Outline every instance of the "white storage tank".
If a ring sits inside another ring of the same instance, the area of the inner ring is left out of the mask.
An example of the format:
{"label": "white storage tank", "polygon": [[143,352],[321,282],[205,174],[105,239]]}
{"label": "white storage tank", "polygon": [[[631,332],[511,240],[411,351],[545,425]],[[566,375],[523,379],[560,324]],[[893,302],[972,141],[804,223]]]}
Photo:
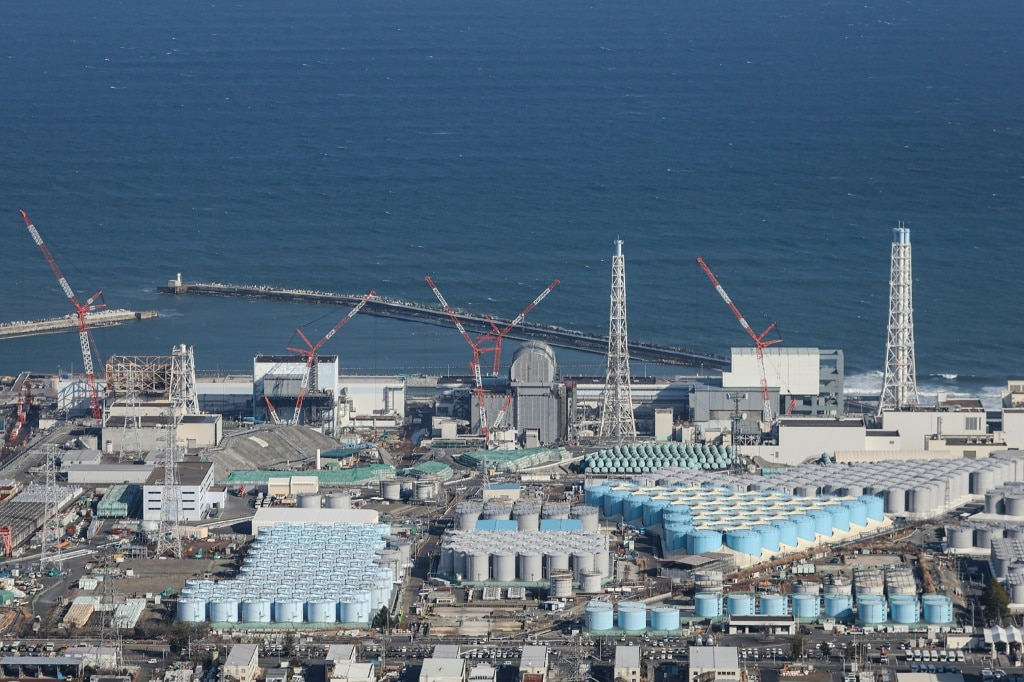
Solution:
{"label": "white storage tank", "polygon": [[571,517],[582,521],[582,528],[583,532],[599,532],[599,511],[596,506],[588,505],[578,505],[571,508]]}
{"label": "white storage tank", "polygon": [[589,594],[594,594],[603,592],[602,581],[603,576],[600,572],[594,571],[583,571],[580,583],[580,591]]}
{"label": "white storage tank", "polygon": [[489,568],[490,555],[479,551],[479,553],[469,554],[466,557],[466,573],[465,580],[472,582],[485,582],[490,578]]}
{"label": "white storage tank", "polygon": [[[543,563],[542,555],[534,552],[528,552],[519,555],[519,579],[523,581],[532,582],[537,582],[543,580],[543,575],[542,571]],[[567,570],[567,568],[548,574],[553,575]]]}
{"label": "white storage tank", "polygon": [[594,554],[583,552],[577,552],[572,555],[572,569],[576,580],[580,579],[583,572],[597,570],[594,563]]}
{"label": "white storage tank", "polygon": [[204,622],[206,618],[207,601],[204,599],[193,597],[187,598],[179,598],[177,606],[177,620],[181,622],[193,623]]}
{"label": "white storage tank", "polygon": [[[401,501],[401,486],[399,482],[394,480],[389,481],[381,481],[380,486],[381,497],[385,500],[390,501]],[[318,621],[321,622],[334,622],[332,621]]]}
{"label": "white storage tank", "polygon": [[333,623],[337,621],[337,601],[329,599],[317,599],[307,603],[307,621],[311,623]]}
{"label": "white storage tank", "polygon": [[337,492],[327,495],[326,500],[326,507],[330,509],[351,509],[351,497],[349,493],[345,492]]}
{"label": "white storage tank", "polygon": [[223,622],[234,623],[238,622],[239,618],[239,609],[240,605],[238,599],[228,598],[218,598],[211,601],[209,605],[210,615],[210,621],[217,623]]}
{"label": "white storage tank", "polygon": [[303,622],[304,609],[305,603],[299,599],[286,598],[275,602],[273,606],[273,618],[274,622],[283,623],[299,623]]}
{"label": "white storage tank", "polygon": [[268,599],[262,598],[250,598],[242,601],[241,608],[241,619],[243,623],[267,623],[271,622],[271,606],[272,602]]}
{"label": "white storage tank", "polygon": [[[494,555],[493,568],[493,580],[501,582],[513,582],[516,578],[516,554],[507,552],[502,552]],[[538,559],[539,564],[539,555],[536,555]]]}
{"label": "white storage tank", "polygon": [[549,576],[555,572],[569,570],[570,568],[570,559],[567,553],[559,551],[545,553],[545,559],[546,571]]}
{"label": "white storage tank", "polygon": [[555,599],[564,599],[571,598],[572,594],[572,573],[567,571],[552,575],[549,582],[549,597]]}
{"label": "white storage tank", "polygon": [[297,504],[298,508],[308,509],[311,508],[321,508],[321,496],[316,493],[309,493],[307,494],[302,494],[297,496]]}

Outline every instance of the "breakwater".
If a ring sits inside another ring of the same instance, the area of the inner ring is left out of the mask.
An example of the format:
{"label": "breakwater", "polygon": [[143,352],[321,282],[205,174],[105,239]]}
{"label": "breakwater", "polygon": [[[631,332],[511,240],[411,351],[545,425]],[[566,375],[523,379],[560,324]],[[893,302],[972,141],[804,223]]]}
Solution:
{"label": "breakwater", "polygon": [[[235,297],[325,305],[354,306],[362,300],[363,295],[294,289],[284,289],[265,286],[171,281],[165,286],[158,286],[158,292],[167,294]],[[607,351],[607,336],[593,334],[524,321],[508,333],[508,337],[523,340],[542,340],[554,346],[604,355]],[[684,348],[634,341],[629,342],[630,357],[638,361],[710,369],[728,369],[729,358]],[[376,297],[367,302],[361,313],[443,326],[451,326],[450,317],[439,307],[381,297]],[[480,315],[456,310],[466,330],[485,334],[492,329],[487,319]],[[510,321],[491,318],[498,327],[506,326]]]}
{"label": "breakwater", "polygon": [[[51,334],[70,332],[78,330],[78,320],[76,315],[70,314],[65,316],[32,321],[16,321],[4,323],[0,323],[0,340],[26,337],[38,335]],[[115,309],[87,313],[87,319],[90,329],[120,325],[127,322],[154,319],[158,317],[158,313],[154,311],[134,311],[123,309]]]}

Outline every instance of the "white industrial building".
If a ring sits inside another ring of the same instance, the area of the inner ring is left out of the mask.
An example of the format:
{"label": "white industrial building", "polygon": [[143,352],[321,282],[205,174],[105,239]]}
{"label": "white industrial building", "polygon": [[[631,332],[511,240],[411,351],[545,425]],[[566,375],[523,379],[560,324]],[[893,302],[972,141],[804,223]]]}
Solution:
{"label": "white industrial building", "polygon": [[640,682],[642,677],[641,648],[637,646],[617,645],[615,649],[613,680],[622,680],[626,682]]}
{"label": "white industrial building", "polygon": [[548,647],[541,645],[525,645],[522,651],[519,672],[521,682],[546,682],[549,662],[548,659]]}
{"label": "white industrial building", "polygon": [[465,682],[466,676],[466,661],[460,658],[456,659],[444,658],[425,658],[423,662],[418,682]]}
{"label": "white industrial building", "polygon": [[121,464],[82,465],[76,466],[65,469],[68,482],[73,484],[92,485],[133,484],[142,485],[151,479],[155,467],[150,465]]}
{"label": "white industrial building", "polygon": [[281,421],[288,423],[293,421],[304,378],[308,373],[301,411],[296,423],[320,428],[331,435],[338,431],[338,398],[339,394],[338,371],[338,357],[334,355],[317,356],[311,368],[307,368],[306,359],[297,355],[256,355],[253,362],[253,375],[252,392],[255,416],[266,421],[275,421],[274,414]]}
{"label": "white industrial building", "polygon": [[341,394],[339,414],[339,428],[373,429],[396,428],[405,422],[405,413],[407,383],[405,377],[393,376],[347,375],[339,378]]}
{"label": "white industrial building", "polygon": [[[179,462],[176,467],[181,493],[181,503],[182,521],[199,521],[204,517],[218,499],[223,503],[223,492],[210,494],[214,481],[214,464],[207,462]],[[165,490],[164,481],[165,471],[163,467],[157,467],[143,487],[143,520],[159,521],[163,512]]]}
{"label": "white industrial building", "polygon": [[260,645],[243,643],[233,645],[225,661],[223,671],[224,679],[239,682],[255,682],[259,672],[258,657]]}
{"label": "white industrial building", "polygon": [[295,524],[299,525],[320,524],[330,525],[343,524],[377,524],[379,517],[376,511],[368,509],[334,509],[325,507],[317,508],[285,507],[272,506],[258,508],[252,520],[252,534],[257,535],[262,530],[286,524]]}
{"label": "white industrial building", "polygon": [[736,647],[694,646],[689,648],[689,682],[714,682],[720,679],[727,682],[738,682],[740,678],[740,669],[738,649]]}

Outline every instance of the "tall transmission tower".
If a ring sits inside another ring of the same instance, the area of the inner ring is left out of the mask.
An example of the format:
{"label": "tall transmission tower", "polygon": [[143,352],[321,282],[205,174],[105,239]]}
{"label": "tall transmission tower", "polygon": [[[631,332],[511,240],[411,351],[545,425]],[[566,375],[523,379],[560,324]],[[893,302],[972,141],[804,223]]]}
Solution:
{"label": "tall transmission tower", "polygon": [[45,477],[44,490],[45,510],[40,549],[40,571],[44,573],[50,566],[61,571],[63,560],[61,544],[63,538],[62,527],[60,523],[60,505],[63,495],[56,482],[56,462],[58,450],[57,446],[51,444],[46,446],[45,463]]}
{"label": "tall transmission tower", "polygon": [[119,455],[119,463],[129,459],[128,453],[134,453],[137,457],[141,451],[141,439],[140,435],[141,423],[141,414],[140,397],[141,387],[138,367],[128,366],[123,396],[124,426],[122,432]]}
{"label": "tall transmission tower", "polygon": [[[177,468],[181,453],[177,438],[178,426],[181,419],[188,389],[187,381],[175,380],[176,367],[179,363],[178,347],[175,347],[172,371],[172,380],[170,389],[166,442],[161,463],[164,469],[164,475],[162,483],[160,515],[157,532],[156,557],[168,554],[176,558],[182,558],[181,524],[183,513],[181,488]],[[194,390],[194,380],[192,386]]]}
{"label": "tall transmission tower", "polygon": [[172,406],[177,400],[177,420],[183,415],[194,415],[199,414],[199,409],[196,385],[195,366],[193,348],[182,344],[173,347],[169,390]]}
{"label": "tall transmission tower", "polygon": [[919,404],[916,377],[915,348],[913,324],[912,280],[910,231],[901,221],[893,231],[891,258],[889,309],[886,351],[886,360],[882,392],[879,401],[879,415],[886,410],[898,410]]}
{"label": "tall transmission tower", "polygon": [[616,253],[613,259],[606,377],[603,393],[599,437],[613,439],[618,442],[637,439],[631,392],[627,323],[626,290],[624,257],[622,253],[622,239],[616,239]]}

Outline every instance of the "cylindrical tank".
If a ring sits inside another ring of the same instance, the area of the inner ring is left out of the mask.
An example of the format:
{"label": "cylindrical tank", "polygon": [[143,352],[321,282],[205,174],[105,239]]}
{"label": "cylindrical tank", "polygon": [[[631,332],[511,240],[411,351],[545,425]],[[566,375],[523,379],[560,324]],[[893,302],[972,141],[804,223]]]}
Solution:
{"label": "cylindrical tank", "polygon": [[901,514],[906,512],[906,504],[907,490],[901,487],[892,487],[885,490],[885,513],[894,514]]}
{"label": "cylindrical tank", "polygon": [[849,523],[862,527],[867,525],[867,505],[863,502],[859,500],[844,501],[841,506],[845,507],[849,513]]}
{"label": "cylindrical tank", "polygon": [[568,554],[560,551],[547,553],[544,558],[546,569],[546,574],[549,576],[556,572],[570,570],[570,560]]}
{"label": "cylindrical tank", "polygon": [[815,619],[819,617],[820,613],[820,601],[817,594],[801,593],[803,594],[793,594],[791,597],[793,616],[798,619]]}
{"label": "cylindrical tank", "polygon": [[859,622],[866,624],[877,624],[884,623],[887,618],[887,606],[884,597],[869,594],[858,597],[857,602],[857,617]]}
{"label": "cylindrical tank", "polygon": [[824,612],[826,617],[844,619],[852,618],[853,612],[853,597],[849,594],[841,594],[837,593],[831,594],[826,593],[824,596]]}
{"label": "cylindrical tank", "polygon": [[932,498],[932,490],[931,486],[925,485],[913,488],[908,491],[908,511],[912,513],[921,514],[929,514],[936,505]]}
{"label": "cylindrical tank", "polygon": [[594,570],[600,573],[605,577],[609,577],[611,574],[611,553],[607,550],[597,550],[594,554]]}
{"label": "cylindrical tank", "polygon": [[679,609],[665,606],[661,606],[651,610],[650,620],[652,630],[661,631],[675,631],[680,629],[680,614]]}
{"label": "cylindrical tank", "polygon": [[920,604],[916,596],[908,595],[895,595],[890,598],[890,605],[891,621],[903,624],[911,624],[919,622],[920,618]]}
{"label": "cylindrical tank", "polygon": [[615,623],[614,616],[614,607],[612,603],[600,600],[592,600],[585,605],[584,622],[586,628],[591,631],[603,631],[612,629]]}
{"label": "cylindrical tank", "polygon": [[519,578],[521,581],[536,582],[543,580],[543,558],[541,554],[534,552],[526,552],[519,555],[518,561],[519,565]]}
{"label": "cylindrical tank", "polygon": [[725,545],[738,552],[755,556],[760,556],[762,549],[762,545],[761,534],[755,530],[749,529],[739,529],[725,532]]}
{"label": "cylindrical tank", "polygon": [[207,600],[195,597],[179,598],[177,608],[177,620],[181,622],[196,623],[206,621]]}
{"label": "cylindrical tank", "polygon": [[571,517],[581,521],[583,532],[599,532],[599,511],[597,507],[590,505],[578,505],[571,508]]}
{"label": "cylindrical tank", "polygon": [[738,593],[728,593],[727,602],[727,608],[729,616],[741,616],[754,615],[755,611],[755,596],[751,593]]}
{"label": "cylindrical tank", "polygon": [[815,526],[815,532],[826,537],[831,537],[833,533],[833,519],[832,514],[829,510],[823,509],[811,509],[806,513],[814,520]]}
{"label": "cylindrical tank", "polygon": [[305,509],[314,508],[321,508],[321,495],[317,493],[309,493],[307,494],[302,494],[297,496],[297,507]]}
{"label": "cylindrical tank", "polygon": [[540,505],[533,503],[517,503],[513,509],[513,517],[517,523],[517,531],[535,531],[539,529],[540,517]]}
{"label": "cylindrical tank", "polygon": [[705,530],[697,530],[686,536],[687,540],[687,554],[695,555],[718,550],[722,545],[722,533],[717,531]]}
{"label": "cylindrical tank", "polygon": [[426,501],[435,499],[436,495],[435,490],[436,489],[435,482],[431,480],[417,480],[414,484],[414,491],[413,496],[416,501]]}
{"label": "cylindrical tank", "polygon": [[716,618],[722,616],[722,611],[723,599],[721,593],[710,593],[702,592],[695,594],[694,600],[695,608],[695,616],[702,618]]}
{"label": "cylindrical tank", "polygon": [[572,573],[567,571],[553,574],[549,580],[549,598],[556,599],[570,598],[572,595]]}
{"label": "cylindrical tank", "polygon": [[460,530],[473,530],[477,521],[479,520],[482,510],[482,505],[477,502],[461,502],[456,507],[456,527]]}
{"label": "cylindrical tank", "polygon": [[637,602],[623,601],[618,603],[618,615],[617,624],[619,629],[629,631],[642,631],[646,629],[647,625],[647,605],[643,602]]}
{"label": "cylindrical tank", "polygon": [[1024,582],[1018,582],[1010,585],[1010,589],[1011,603],[1019,604],[1020,603],[1024,603]]}
{"label": "cylindrical tank", "polygon": [[303,620],[305,601],[299,599],[288,598],[273,602],[273,621],[279,623],[301,623]]}
{"label": "cylindrical tank", "polygon": [[642,523],[643,511],[643,507],[645,503],[650,502],[652,498],[648,495],[642,494],[633,494],[626,498],[623,507],[623,520],[628,523]]}
{"label": "cylindrical tank", "polygon": [[869,520],[878,521],[884,520],[884,501],[881,497],[874,495],[863,495],[857,499],[866,505],[866,515]]}
{"label": "cylindrical tank", "polygon": [[811,517],[805,514],[792,515],[789,520],[796,524],[798,538],[805,541],[812,542],[815,540],[815,520]]}
{"label": "cylindrical tank", "polygon": [[983,495],[990,490],[997,486],[995,472],[991,469],[981,469],[970,474],[970,493],[974,495]]}
{"label": "cylindrical tank", "polygon": [[602,581],[603,575],[597,571],[584,571],[580,580],[580,586],[579,591],[583,593],[594,594],[603,592]]}
{"label": "cylindrical tank", "polygon": [[851,517],[850,510],[842,504],[830,505],[826,508],[832,515],[832,523],[834,528],[842,532],[848,532],[850,529],[850,523]]}
{"label": "cylindrical tank", "polygon": [[337,621],[337,601],[328,599],[317,599],[306,603],[306,620],[311,623],[333,623]]}
{"label": "cylindrical tank", "polygon": [[506,503],[499,501],[490,501],[483,508],[483,518],[489,520],[510,520],[511,517],[512,507]]}
{"label": "cylindrical tank", "polygon": [[974,528],[974,547],[987,550],[991,550],[991,542],[994,536],[992,528],[985,526],[979,526]]}
{"label": "cylindrical tank", "polygon": [[770,552],[776,552],[780,550],[780,531],[776,526],[765,524],[759,524],[752,529],[760,534],[760,544],[763,549]]}
{"label": "cylindrical tank", "polygon": [[784,545],[791,547],[797,546],[798,542],[798,532],[796,523],[788,519],[775,521],[770,524],[779,530],[779,542]]}
{"label": "cylindrical tank", "polygon": [[922,609],[924,622],[931,624],[949,624],[953,622],[953,607],[951,599],[947,595],[927,594],[922,597]]}
{"label": "cylindrical tank", "polygon": [[650,527],[662,523],[664,510],[671,504],[670,500],[664,499],[653,499],[644,505],[643,516],[642,520],[645,527]]}
{"label": "cylindrical tank", "polygon": [[791,592],[794,594],[805,594],[818,595],[821,591],[821,587],[820,583],[798,580],[791,585]]}
{"label": "cylindrical tank", "polygon": [[1004,504],[1004,512],[1006,515],[1018,517],[1024,516],[1024,493],[1014,493],[1005,497]]}
{"label": "cylindrical tank", "polygon": [[[546,502],[542,508],[542,519],[569,519],[570,506],[568,503],[560,502]],[[612,491],[611,496],[619,495],[623,501],[631,492],[630,490]]]}
{"label": "cylindrical tank", "polygon": [[210,601],[209,605],[210,621],[216,623],[228,622],[229,623],[236,623],[239,619],[239,603],[238,599],[222,597]]}
{"label": "cylindrical tank", "polygon": [[241,619],[243,623],[267,623],[271,622],[271,606],[272,602],[268,599],[259,598],[243,600],[241,606]]}
{"label": "cylindrical tank", "polygon": [[[380,488],[381,496],[384,500],[391,501],[401,501],[401,486],[399,482],[395,480],[390,480],[388,481],[380,481]],[[335,622],[333,621],[317,621],[320,622]]]}
{"label": "cylindrical tank", "polygon": [[351,509],[351,497],[349,493],[345,492],[336,492],[326,496],[325,500],[327,509]]}
{"label": "cylindrical tank", "polygon": [[950,526],[946,527],[947,544],[950,549],[971,549],[973,545],[973,538],[974,530],[972,527],[957,525],[959,526]]}
{"label": "cylindrical tank", "polygon": [[480,553],[468,554],[466,558],[466,580],[472,582],[483,582],[489,580],[489,555],[481,552]]}
{"label": "cylindrical tank", "polygon": [[[511,582],[516,580],[516,554],[506,551],[493,555],[493,580],[500,582]],[[536,576],[539,581],[540,575],[541,558],[539,554],[534,554],[533,556],[536,560],[537,567]]]}
{"label": "cylindrical tank", "polygon": [[580,581],[581,575],[584,571],[590,571],[597,570],[594,564],[594,554],[586,552],[577,552],[572,555],[572,568],[575,579]]}
{"label": "cylindrical tank", "polygon": [[[625,500],[631,494],[631,490],[619,489],[609,491],[610,492],[604,496],[603,501],[604,513],[606,517],[622,515]],[[547,514],[547,508],[544,513]],[[551,518],[546,515],[545,518]]]}
{"label": "cylindrical tank", "polygon": [[760,615],[774,616],[785,615],[787,608],[787,598],[783,595],[778,595],[773,594],[769,595],[762,595],[760,598]]}

